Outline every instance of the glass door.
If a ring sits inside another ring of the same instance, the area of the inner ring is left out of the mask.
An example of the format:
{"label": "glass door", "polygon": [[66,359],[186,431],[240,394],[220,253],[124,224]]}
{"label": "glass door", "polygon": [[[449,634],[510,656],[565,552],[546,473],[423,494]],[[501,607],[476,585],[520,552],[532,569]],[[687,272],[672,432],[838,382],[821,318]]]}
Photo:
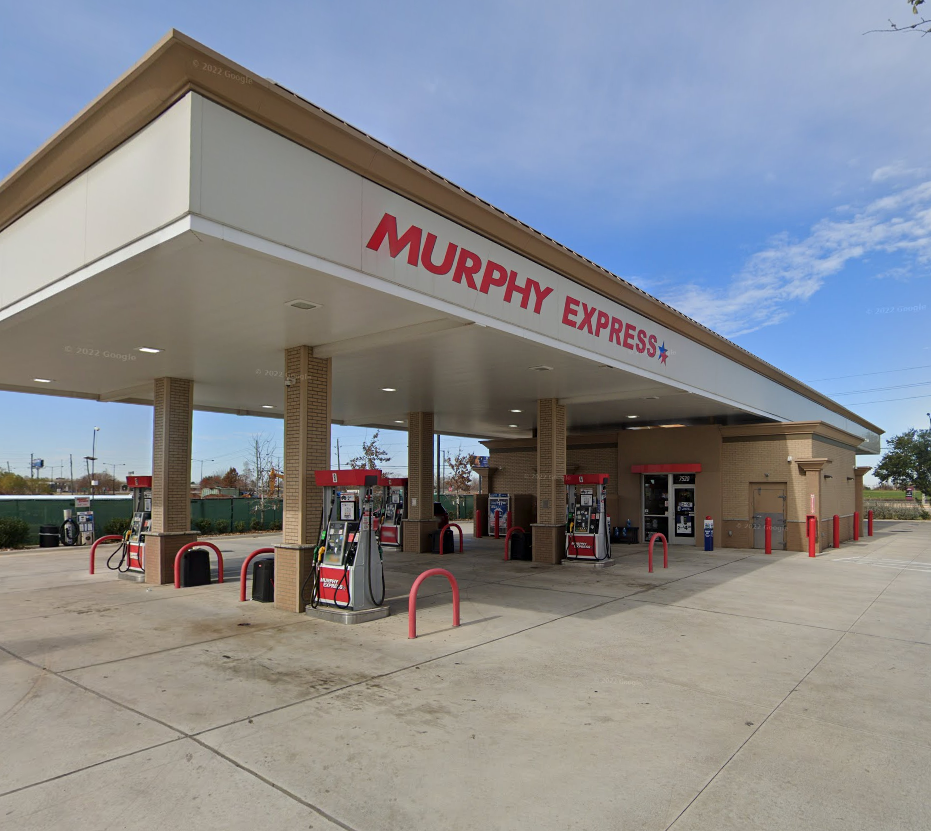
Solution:
{"label": "glass door", "polygon": [[647,541],[652,533],[661,533],[669,540],[669,524],[668,520],[669,506],[669,474],[643,474],[643,541]]}
{"label": "glass door", "polygon": [[681,542],[694,544],[695,538],[695,485],[674,486],[674,496],[673,500],[675,521],[673,539],[669,542]]}

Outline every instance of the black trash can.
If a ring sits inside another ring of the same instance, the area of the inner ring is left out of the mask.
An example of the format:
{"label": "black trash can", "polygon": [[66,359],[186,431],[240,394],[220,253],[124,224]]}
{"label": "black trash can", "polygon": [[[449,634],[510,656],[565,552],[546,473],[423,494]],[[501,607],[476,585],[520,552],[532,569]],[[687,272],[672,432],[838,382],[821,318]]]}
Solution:
{"label": "black trash can", "polygon": [[189,587],[210,584],[211,580],[209,557],[208,549],[195,549],[183,553],[181,567],[181,587]]}
{"label": "black trash can", "polygon": [[45,548],[58,547],[60,540],[59,525],[40,525],[39,534],[39,544],[41,548]]}
{"label": "black trash can", "polygon": [[[454,540],[452,528],[448,527],[443,535],[443,554],[450,554],[454,552]],[[440,536],[441,532],[438,528],[436,531],[431,532],[432,548],[432,553],[436,554],[440,554]]]}
{"label": "black trash can", "polygon": [[532,560],[532,535],[517,531],[511,534],[509,546],[509,558],[512,560],[523,560],[527,561]]}
{"label": "black trash can", "polygon": [[253,564],[252,600],[265,603],[274,602],[274,557],[257,558]]}

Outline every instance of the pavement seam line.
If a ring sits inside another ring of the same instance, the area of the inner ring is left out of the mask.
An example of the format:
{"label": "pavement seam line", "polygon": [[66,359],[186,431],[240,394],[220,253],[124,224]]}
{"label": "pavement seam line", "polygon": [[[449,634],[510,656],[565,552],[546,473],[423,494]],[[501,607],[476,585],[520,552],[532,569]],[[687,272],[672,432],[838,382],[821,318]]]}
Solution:
{"label": "pavement seam line", "polygon": [[0,799],[27,790],[105,765],[114,762],[118,761],[174,743],[185,740],[188,736],[177,736],[165,741],[93,763],[41,780],[0,793]]}
{"label": "pavement seam line", "polygon": [[835,642],[786,695],[734,751],[719,769],[694,796],[676,817],[667,827],[666,831],[672,828],[711,785],[741,751],[757,734],[770,719],[807,679],[848,635],[853,634],[851,630],[900,575],[901,572],[893,577],[873,599],[850,626],[840,636]]}
{"label": "pavement seam line", "polygon": [[216,756],[274,789],[316,813],[328,821],[347,831],[358,831],[355,827],[343,822],[312,803],[304,799],[252,769],[240,763],[222,752],[218,749],[202,741],[192,734],[189,739]]}

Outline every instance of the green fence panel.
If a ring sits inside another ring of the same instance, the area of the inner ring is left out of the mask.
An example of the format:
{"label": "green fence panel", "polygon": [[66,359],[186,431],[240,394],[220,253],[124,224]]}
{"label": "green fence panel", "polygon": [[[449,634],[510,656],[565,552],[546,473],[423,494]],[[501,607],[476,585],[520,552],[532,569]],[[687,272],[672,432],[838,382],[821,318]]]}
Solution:
{"label": "green fence panel", "polygon": [[[265,499],[263,509],[261,500],[249,498],[192,498],[191,503],[191,526],[197,531],[199,522],[206,521],[210,523],[210,533],[214,533],[219,520],[228,522],[228,532],[235,532],[237,522],[242,522],[246,531],[253,530],[253,520],[257,521],[261,530],[280,530],[283,520],[283,505],[280,499]],[[75,513],[73,497],[64,497],[57,499],[24,497],[0,498],[0,517],[19,517],[30,525],[30,545],[37,545],[39,541],[39,526],[55,524],[60,526],[64,519],[64,510],[70,510]],[[96,536],[101,536],[111,519],[132,519],[132,499],[128,497],[117,499],[92,499],[90,509],[94,514]]]}
{"label": "green fence panel", "polygon": [[451,520],[470,520],[474,518],[474,494],[441,494],[439,500],[450,516]]}

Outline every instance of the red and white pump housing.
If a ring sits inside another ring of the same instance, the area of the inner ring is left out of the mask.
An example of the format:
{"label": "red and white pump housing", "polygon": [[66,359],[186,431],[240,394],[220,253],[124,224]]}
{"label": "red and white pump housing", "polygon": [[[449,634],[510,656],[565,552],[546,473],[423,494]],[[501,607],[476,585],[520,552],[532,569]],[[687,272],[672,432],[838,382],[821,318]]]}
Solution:
{"label": "red and white pump housing", "polygon": [[606,511],[607,474],[575,474],[563,476],[567,491],[566,556],[568,560],[596,561],[606,560],[611,556],[610,539],[610,520]]}

